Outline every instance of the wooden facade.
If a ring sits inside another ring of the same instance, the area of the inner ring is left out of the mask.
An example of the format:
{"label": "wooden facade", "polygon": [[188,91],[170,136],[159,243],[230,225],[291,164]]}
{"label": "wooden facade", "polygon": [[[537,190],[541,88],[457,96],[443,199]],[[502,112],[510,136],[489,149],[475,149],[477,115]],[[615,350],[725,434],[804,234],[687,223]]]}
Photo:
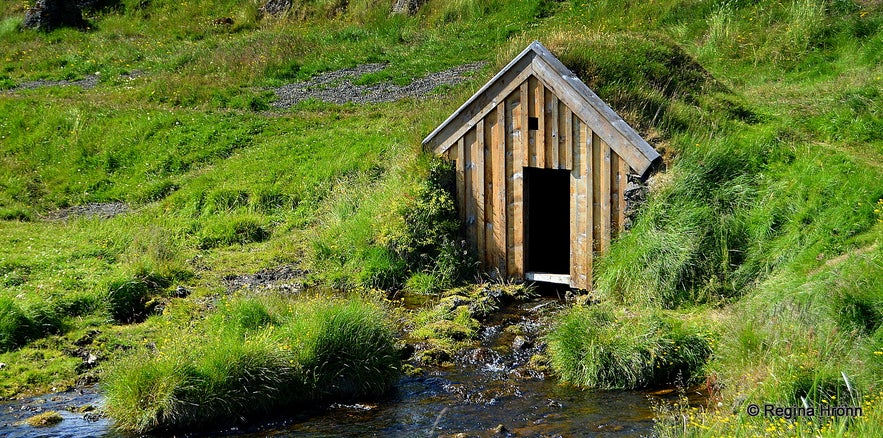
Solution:
{"label": "wooden facade", "polygon": [[483,271],[499,277],[564,283],[576,288],[591,289],[594,255],[605,251],[624,223],[627,174],[643,176],[659,157],[656,151],[543,46],[535,41],[425,139],[423,147],[456,162],[457,207],[469,242],[478,255]]}

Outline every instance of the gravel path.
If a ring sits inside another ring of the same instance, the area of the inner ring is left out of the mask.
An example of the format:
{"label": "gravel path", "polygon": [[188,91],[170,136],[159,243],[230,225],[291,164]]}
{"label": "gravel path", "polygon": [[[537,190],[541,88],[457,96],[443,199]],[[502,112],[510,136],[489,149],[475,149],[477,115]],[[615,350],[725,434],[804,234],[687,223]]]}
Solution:
{"label": "gravel path", "polygon": [[351,68],[321,74],[308,81],[289,84],[273,89],[279,99],[272,105],[281,108],[288,108],[300,102],[311,98],[336,104],[349,103],[367,103],[390,102],[409,97],[421,98],[429,94],[438,87],[444,85],[452,86],[466,80],[469,75],[484,66],[485,62],[476,62],[459,66],[439,72],[431,73],[404,86],[400,86],[387,82],[371,85],[357,85],[352,82],[365,74],[375,73],[384,69],[387,64],[366,64]]}
{"label": "gravel path", "polygon": [[[76,86],[85,89],[90,89],[95,87],[98,83],[100,75],[98,73],[88,75],[82,79],[74,81],[66,80],[40,80],[24,82],[17,85],[5,91],[12,92],[22,90],[30,90],[44,87],[59,86]],[[140,71],[136,70],[129,73],[120,74],[120,78],[130,80],[138,77],[144,74]]]}

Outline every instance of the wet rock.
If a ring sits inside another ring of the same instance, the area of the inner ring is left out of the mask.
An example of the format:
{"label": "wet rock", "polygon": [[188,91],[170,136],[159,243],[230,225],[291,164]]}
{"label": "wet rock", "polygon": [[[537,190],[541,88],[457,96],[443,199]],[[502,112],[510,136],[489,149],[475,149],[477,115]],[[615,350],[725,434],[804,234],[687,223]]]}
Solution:
{"label": "wet rock", "polygon": [[490,430],[490,432],[496,436],[509,436],[509,430],[502,424],[498,424],[498,425]]}
{"label": "wet rock", "polygon": [[86,23],[82,16],[82,13],[75,0],[37,0],[33,6],[26,12],[24,20],[22,24],[24,28],[48,31],[61,27],[85,27]]}
{"label": "wet rock", "polygon": [[500,355],[494,351],[488,348],[476,348],[466,353],[463,358],[467,362],[473,364],[484,364],[495,363],[500,359]]}
{"label": "wet rock", "polygon": [[273,268],[263,269],[253,274],[231,275],[225,277],[223,280],[230,292],[243,288],[250,290],[269,289],[295,293],[303,290],[305,286],[303,280],[308,272],[291,265],[283,265]]}
{"label": "wet rock", "polygon": [[180,286],[177,286],[173,294],[174,297],[179,298],[185,298],[191,294],[192,292],[191,290],[183,286],[178,285]]}
{"label": "wet rock", "polygon": [[439,348],[435,348],[426,350],[420,353],[420,361],[425,364],[431,364],[440,365],[451,361],[452,357],[450,353],[447,350]]}
{"label": "wet rock", "polygon": [[471,304],[467,297],[456,295],[445,297],[439,300],[439,302],[436,306],[436,309],[440,310],[446,313],[452,312],[458,307]]}
{"label": "wet rock", "polygon": [[512,349],[515,351],[521,351],[529,349],[533,346],[533,342],[524,336],[519,335],[514,338],[512,345]]}
{"label": "wet rock", "polygon": [[393,5],[392,10],[392,14],[403,14],[412,15],[416,14],[421,6],[428,2],[428,0],[396,0]]}
{"label": "wet rock", "polygon": [[5,363],[0,362],[0,370],[1,370],[6,367],[7,367],[7,364]]}

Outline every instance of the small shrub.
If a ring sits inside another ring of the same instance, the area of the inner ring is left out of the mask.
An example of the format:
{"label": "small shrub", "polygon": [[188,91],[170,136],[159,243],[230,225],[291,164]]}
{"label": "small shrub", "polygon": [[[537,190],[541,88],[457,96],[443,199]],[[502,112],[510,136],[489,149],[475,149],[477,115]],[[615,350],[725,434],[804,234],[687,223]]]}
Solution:
{"label": "small shrub", "polygon": [[409,291],[420,294],[429,295],[439,292],[441,289],[436,279],[433,275],[426,273],[415,273],[406,282],[405,286]]}

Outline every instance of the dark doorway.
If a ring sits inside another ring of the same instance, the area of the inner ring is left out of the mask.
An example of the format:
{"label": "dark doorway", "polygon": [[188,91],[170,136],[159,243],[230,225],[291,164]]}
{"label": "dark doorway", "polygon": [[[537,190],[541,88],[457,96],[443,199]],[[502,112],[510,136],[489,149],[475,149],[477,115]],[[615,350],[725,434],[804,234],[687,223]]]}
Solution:
{"label": "dark doorway", "polygon": [[570,203],[570,172],[566,170],[524,168],[525,214],[526,271],[559,274],[569,274],[570,268],[570,213],[569,209]]}

